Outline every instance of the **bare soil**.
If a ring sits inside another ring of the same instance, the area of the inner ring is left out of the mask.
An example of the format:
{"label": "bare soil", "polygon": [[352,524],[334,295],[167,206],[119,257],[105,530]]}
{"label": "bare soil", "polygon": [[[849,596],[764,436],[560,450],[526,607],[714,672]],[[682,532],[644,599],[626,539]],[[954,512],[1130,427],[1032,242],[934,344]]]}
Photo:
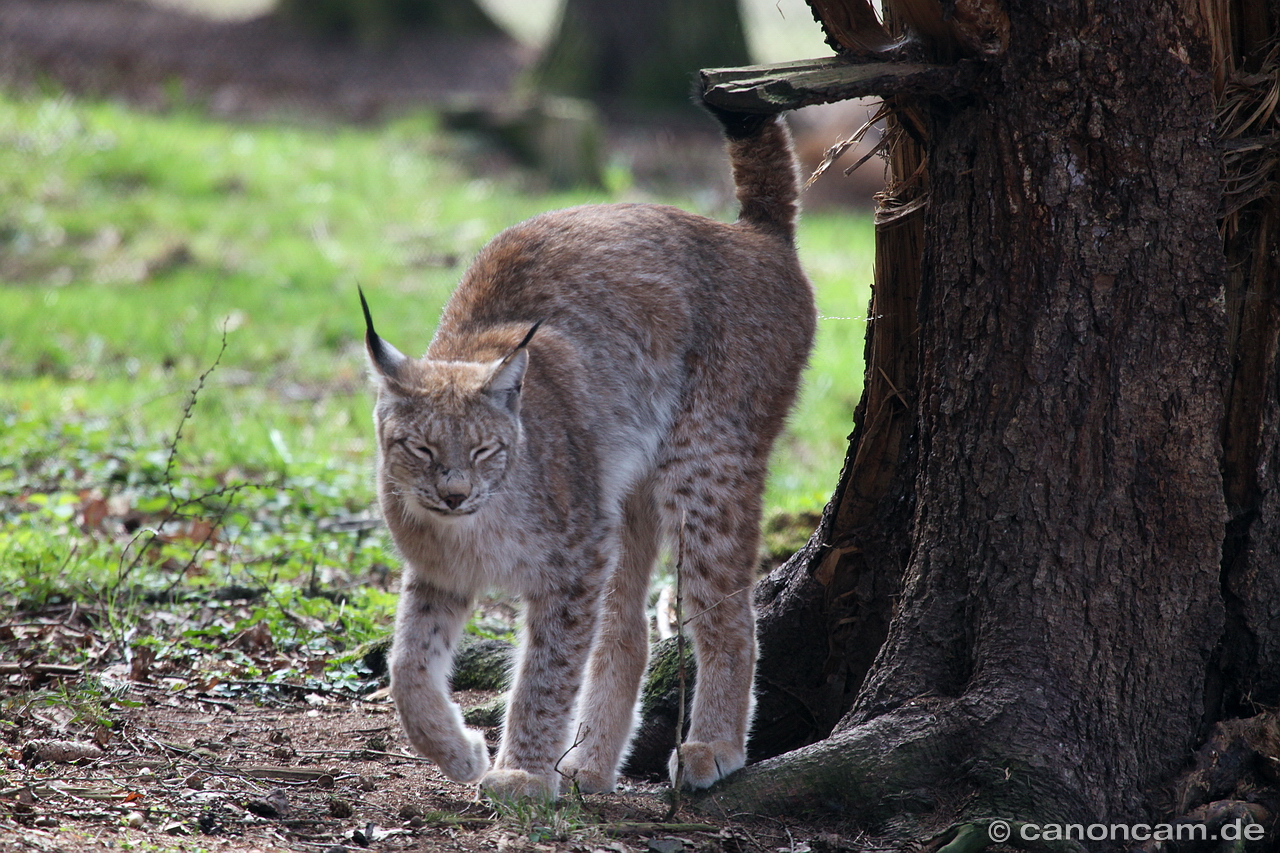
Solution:
{"label": "bare soil", "polygon": [[[218,666],[216,650],[194,665],[166,665],[166,661],[120,662],[119,643],[87,628],[84,609],[64,605],[0,625],[6,662],[0,662],[0,851],[203,850],[207,851],[480,850],[520,851],[709,852],[782,851],[834,853],[854,846],[834,825],[707,815],[684,806],[671,814],[669,786],[628,779],[615,795],[570,796],[557,808],[495,808],[470,786],[447,781],[432,763],[411,753],[383,689],[362,696],[348,686],[290,677],[284,685],[237,678],[233,668]],[[227,646],[249,650],[261,671],[323,672],[324,659],[277,648],[250,629]],[[86,650],[90,663],[78,668],[43,663],[52,652],[72,645]],[[469,691],[456,696],[465,708],[485,703],[493,694]]]}

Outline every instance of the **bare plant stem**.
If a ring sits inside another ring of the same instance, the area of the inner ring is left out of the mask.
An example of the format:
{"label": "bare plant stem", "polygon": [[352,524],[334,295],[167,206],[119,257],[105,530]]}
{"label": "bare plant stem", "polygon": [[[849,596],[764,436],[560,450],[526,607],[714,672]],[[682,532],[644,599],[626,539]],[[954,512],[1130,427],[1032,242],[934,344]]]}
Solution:
{"label": "bare plant stem", "polygon": [[207,379],[220,364],[221,359],[225,353],[227,345],[227,329],[225,323],[221,333],[220,348],[212,364],[199,376],[196,386],[192,390],[185,405],[179,422],[168,448],[168,454],[165,470],[165,485],[172,500],[177,503],[177,499],[174,494],[171,474],[177,455],[177,450],[186,422],[191,419],[196,403]]}

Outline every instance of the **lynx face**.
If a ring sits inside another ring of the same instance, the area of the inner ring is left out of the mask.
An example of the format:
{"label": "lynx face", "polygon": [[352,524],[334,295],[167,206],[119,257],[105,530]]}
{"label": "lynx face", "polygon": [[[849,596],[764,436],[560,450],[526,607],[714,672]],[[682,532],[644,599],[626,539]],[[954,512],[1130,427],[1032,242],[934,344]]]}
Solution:
{"label": "lynx face", "polygon": [[388,486],[402,500],[405,511],[420,519],[448,519],[471,515],[485,506],[500,488],[513,461],[521,435],[518,407],[518,391],[496,389],[494,383],[505,364],[410,362],[398,369],[396,380],[384,382],[374,415],[382,454],[382,474]]}

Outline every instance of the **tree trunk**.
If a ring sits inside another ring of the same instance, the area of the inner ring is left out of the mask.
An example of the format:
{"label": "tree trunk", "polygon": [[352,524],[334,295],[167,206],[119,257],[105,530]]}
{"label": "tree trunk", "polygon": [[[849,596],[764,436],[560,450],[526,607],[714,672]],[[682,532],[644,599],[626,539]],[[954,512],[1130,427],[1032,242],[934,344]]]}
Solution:
{"label": "tree trunk", "polygon": [[[947,5],[954,39],[931,47],[938,61],[960,52],[985,63],[979,85],[967,100],[917,100],[915,135],[926,141],[928,190],[918,295],[909,276],[878,275],[869,354],[880,340],[898,349],[868,358],[867,390],[841,484],[813,543],[762,589],[761,666],[807,622],[831,626],[836,607],[850,602],[889,626],[868,670],[875,630],[858,633],[859,649],[830,631],[816,655],[825,665],[787,675],[832,703],[858,685],[852,707],[825,740],[753,766],[702,803],[709,809],[776,811],[823,801],[873,825],[905,810],[942,823],[981,817],[1105,823],[1160,816],[1155,792],[1172,781],[1223,708],[1242,705],[1245,684],[1276,701],[1280,633],[1273,627],[1280,548],[1277,412],[1274,216],[1252,208],[1230,283],[1218,224],[1222,194],[1214,128],[1215,63],[1230,30],[1201,16],[1227,9],[1157,0],[1086,4],[975,0]],[[890,366],[903,366],[895,430],[886,389]]]}
{"label": "tree trunk", "polygon": [[498,35],[502,31],[474,0],[280,0],[275,14],[325,35],[354,38],[363,43],[374,45],[384,43],[399,33],[412,28],[428,29],[462,35]]}
{"label": "tree trunk", "polygon": [[687,106],[694,74],[701,67],[741,65],[748,62],[747,48],[737,0],[656,0],[640,3],[623,0],[566,0],[556,34],[534,72],[534,84],[540,90],[592,100],[606,107],[655,111]]}

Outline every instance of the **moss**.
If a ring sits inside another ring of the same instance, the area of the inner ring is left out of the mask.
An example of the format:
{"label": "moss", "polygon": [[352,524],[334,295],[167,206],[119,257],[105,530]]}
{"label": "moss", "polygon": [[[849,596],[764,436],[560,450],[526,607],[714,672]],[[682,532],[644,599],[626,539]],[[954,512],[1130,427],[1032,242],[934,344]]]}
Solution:
{"label": "moss", "polygon": [[782,512],[771,515],[762,526],[762,561],[767,570],[782,564],[805,545],[821,520],[821,513],[817,511],[801,511],[796,513]]}
{"label": "moss", "polygon": [[[661,641],[654,646],[644,681],[641,700],[641,716],[646,719],[656,714],[667,713],[674,719],[678,707],[679,689],[679,666],[678,645],[675,637]],[[686,701],[692,694],[696,665],[691,643],[685,642]]]}
{"label": "moss", "polygon": [[465,709],[463,714],[464,720],[469,726],[484,728],[495,728],[502,724],[506,710],[506,695],[494,697],[481,703]]}
{"label": "moss", "polygon": [[511,643],[496,639],[479,639],[465,634],[456,654],[452,685],[455,690],[503,691],[509,686],[512,649]]}

